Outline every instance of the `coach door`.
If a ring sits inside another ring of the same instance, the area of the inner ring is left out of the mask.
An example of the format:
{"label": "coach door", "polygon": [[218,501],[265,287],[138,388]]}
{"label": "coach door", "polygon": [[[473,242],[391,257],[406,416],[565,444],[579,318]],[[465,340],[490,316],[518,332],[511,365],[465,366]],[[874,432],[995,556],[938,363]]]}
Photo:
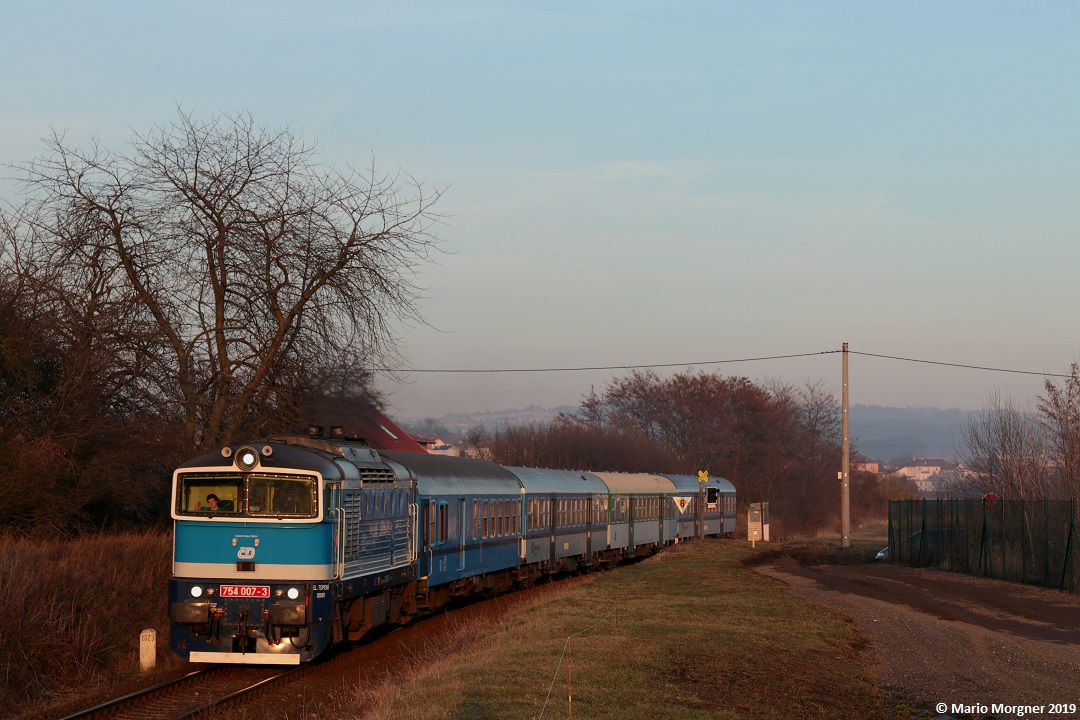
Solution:
{"label": "coach door", "polygon": [[635,550],[635,542],[634,538],[635,532],[635,519],[637,514],[639,497],[629,496],[628,501],[628,544],[627,549],[629,554],[634,554]]}
{"label": "coach door", "polygon": [[656,545],[659,547],[664,547],[664,516],[667,514],[664,505],[664,499],[663,495],[657,495],[657,529],[659,533],[657,536],[661,541]]}
{"label": "coach door", "polygon": [[558,502],[554,493],[552,493],[549,500],[550,504],[549,543],[549,567],[554,569],[556,564],[556,531],[558,524]]}
{"label": "coach door", "polygon": [[591,563],[592,557],[592,531],[595,507],[595,499],[593,495],[589,494],[585,501],[586,551],[586,561]]}
{"label": "coach door", "polygon": [[459,500],[458,525],[459,531],[458,535],[459,543],[459,547],[458,570],[464,570],[466,561],[466,500],[463,498]]}

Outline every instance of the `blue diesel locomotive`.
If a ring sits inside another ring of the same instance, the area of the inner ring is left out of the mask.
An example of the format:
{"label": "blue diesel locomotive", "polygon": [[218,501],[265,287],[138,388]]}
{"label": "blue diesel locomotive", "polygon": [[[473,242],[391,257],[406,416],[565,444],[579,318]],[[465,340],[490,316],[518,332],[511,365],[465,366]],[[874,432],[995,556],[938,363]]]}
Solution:
{"label": "blue diesel locomotive", "polygon": [[223,448],[188,461],[175,470],[173,482],[174,564],[169,593],[172,650],[192,662],[267,664],[296,664],[312,659],[335,643],[358,639],[376,626],[405,623],[460,596],[501,592],[531,584],[546,575],[590,569],[649,554],[684,537],[730,535],[735,529],[735,488],[726,480],[712,477],[703,485],[693,476],[587,472],[508,467],[474,459],[372,449],[358,441],[289,436]]}

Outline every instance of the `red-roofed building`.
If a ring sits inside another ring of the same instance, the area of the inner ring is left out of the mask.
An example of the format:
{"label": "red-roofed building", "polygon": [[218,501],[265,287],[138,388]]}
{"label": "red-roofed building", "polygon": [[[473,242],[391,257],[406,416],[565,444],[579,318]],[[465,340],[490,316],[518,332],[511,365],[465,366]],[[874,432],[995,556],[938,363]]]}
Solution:
{"label": "red-roofed building", "polygon": [[393,450],[406,452],[427,453],[426,449],[379,410],[372,408],[355,409],[348,413],[346,424],[319,429],[324,431],[327,438],[340,437],[356,438],[364,440],[370,447],[381,450]]}

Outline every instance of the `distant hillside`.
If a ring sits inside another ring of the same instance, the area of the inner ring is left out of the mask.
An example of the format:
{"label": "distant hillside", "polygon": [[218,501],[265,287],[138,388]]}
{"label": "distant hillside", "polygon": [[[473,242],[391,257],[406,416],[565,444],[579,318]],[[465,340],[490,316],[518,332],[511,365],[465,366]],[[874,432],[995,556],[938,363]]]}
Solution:
{"label": "distant hillside", "polygon": [[917,408],[901,408],[861,405],[856,405],[850,409],[850,429],[853,445],[865,456],[884,462],[907,460],[917,457],[957,461],[963,438],[963,430],[978,413],[959,409]]}
{"label": "distant hillside", "polygon": [[[507,425],[546,422],[552,420],[559,412],[572,413],[577,411],[577,406],[561,406],[553,408],[546,408],[535,404],[525,408],[494,411],[489,410],[463,413],[453,413],[434,419],[447,431],[448,437],[443,439],[458,441],[466,431],[479,425],[491,431]],[[417,418],[409,419],[403,418],[394,418],[405,428],[415,428],[425,419]]]}
{"label": "distant hillside", "polygon": [[[853,446],[863,455],[882,462],[905,461],[915,457],[937,458],[956,461],[962,439],[962,430],[977,413],[958,409],[918,408],[900,408],[864,405],[856,405],[851,408],[850,417]],[[447,432],[447,440],[457,441],[465,431],[480,424],[491,431],[506,425],[550,421],[558,412],[572,413],[578,411],[578,406],[563,406],[552,408],[533,405],[526,408],[451,414],[435,419]],[[395,418],[403,426],[416,428],[421,419]]]}

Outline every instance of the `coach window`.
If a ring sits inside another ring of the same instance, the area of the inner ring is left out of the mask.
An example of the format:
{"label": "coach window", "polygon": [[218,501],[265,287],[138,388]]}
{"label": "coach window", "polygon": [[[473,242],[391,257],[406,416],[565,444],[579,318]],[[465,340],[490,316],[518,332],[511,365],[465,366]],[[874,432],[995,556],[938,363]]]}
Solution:
{"label": "coach window", "polygon": [[483,500],[481,506],[482,530],[482,537],[486,539],[489,535],[488,516],[488,500]]}
{"label": "coach window", "polygon": [[446,541],[447,536],[448,507],[447,503],[439,503],[439,518],[438,522],[439,528],[439,542],[442,543]]}

